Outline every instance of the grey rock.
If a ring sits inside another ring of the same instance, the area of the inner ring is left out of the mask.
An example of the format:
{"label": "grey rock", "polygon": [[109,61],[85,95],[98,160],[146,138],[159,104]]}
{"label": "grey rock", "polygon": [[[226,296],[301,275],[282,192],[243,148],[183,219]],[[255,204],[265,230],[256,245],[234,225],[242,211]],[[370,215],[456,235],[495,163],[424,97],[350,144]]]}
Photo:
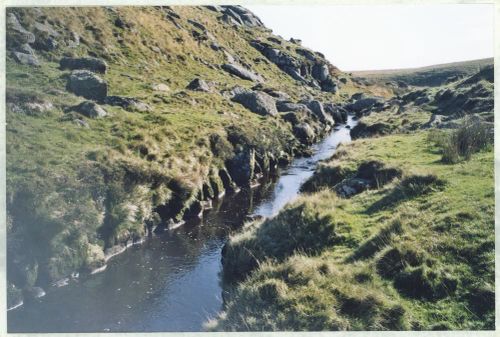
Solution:
{"label": "grey rock", "polygon": [[61,35],[50,25],[46,23],[35,22],[33,26],[34,31],[36,39],[35,44],[34,42],[34,47],[38,49],[49,51],[53,50],[57,48],[59,44],[56,39]]}
{"label": "grey rock", "polygon": [[300,119],[297,113],[293,111],[289,111],[291,112],[287,112],[281,115],[284,120],[292,124],[292,126],[298,125],[300,123]]}
{"label": "grey rock", "polygon": [[325,104],[324,105],[324,110],[331,115],[336,123],[345,123],[347,120],[348,113],[346,109],[338,105],[331,103],[327,103]]}
{"label": "grey rock", "polygon": [[244,25],[242,18],[229,6],[224,6],[224,15],[226,15],[228,16],[237,23],[238,26],[240,26]]}
{"label": "grey rock", "polygon": [[364,138],[371,137],[375,135],[385,135],[391,132],[392,129],[390,125],[382,122],[372,124],[368,125],[360,121],[356,126],[351,129],[350,134],[352,139]]}
{"label": "grey rock", "polygon": [[92,57],[78,57],[80,58],[63,57],[60,61],[60,65],[61,69],[69,69],[73,70],[80,69],[85,69],[100,73],[106,73],[107,68],[107,64],[104,60]]}
{"label": "grey rock", "polygon": [[57,48],[59,44],[54,37],[49,36],[49,37],[37,35],[37,38],[33,46],[37,49],[47,51],[51,51]]}
{"label": "grey rock", "polygon": [[14,13],[8,13],[6,22],[7,24],[7,46],[11,46],[19,45],[27,43],[34,43],[36,38],[34,34],[28,31],[22,26],[17,18]]}
{"label": "grey rock", "polygon": [[216,42],[212,42],[210,45],[211,49],[212,49],[216,51],[222,50],[222,47]]}
{"label": "grey rock", "polygon": [[[282,70],[292,77],[294,79],[300,82],[311,84],[312,83],[308,83],[307,79],[301,75],[300,68],[299,68],[292,66],[282,66]],[[318,89],[319,89],[319,86],[315,85],[314,87]]]}
{"label": "grey rock", "polygon": [[16,104],[11,102],[7,102],[7,106],[13,113],[20,113],[33,116],[38,115],[42,115],[47,112],[53,109],[54,107],[52,103],[47,101],[33,101],[29,102],[23,101],[25,102],[20,102]]}
{"label": "grey rock", "polygon": [[119,28],[123,29],[128,27],[127,23],[121,18],[119,17],[117,17],[114,22],[114,25]]}
{"label": "grey rock", "polygon": [[236,62],[234,56],[232,55],[228,52],[224,50],[224,54],[226,57],[227,62],[231,64],[234,64]]}
{"label": "grey rock", "polygon": [[297,48],[296,51],[299,54],[303,56],[309,60],[312,61],[316,61],[317,57],[315,53],[309,50],[301,48]]}
{"label": "grey rock", "polygon": [[191,81],[187,87],[187,89],[193,90],[196,91],[209,92],[211,91],[211,87],[210,86],[207,82],[202,79],[197,78],[192,81]]}
{"label": "grey rock", "polygon": [[415,100],[415,104],[418,105],[420,105],[428,103],[433,99],[431,97],[426,95],[426,96],[419,97]]}
{"label": "grey rock", "polygon": [[312,74],[313,78],[314,78],[321,82],[327,80],[330,76],[329,70],[327,65],[325,64],[320,64],[318,63],[314,65],[312,69]]}
{"label": "grey rock", "polygon": [[338,89],[338,85],[330,76],[328,64],[324,61],[320,61],[315,53],[300,48],[296,50],[302,55],[306,56],[307,60],[304,60],[283,50],[278,49],[268,43],[258,40],[254,40],[249,43],[265,56],[270,61],[278,66],[283,71],[299,82],[302,82],[316,89],[320,89],[324,91],[336,93]]}
{"label": "grey rock", "polygon": [[58,47],[58,43],[54,38],[50,37],[47,39],[46,46],[47,50],[53,50],[57,48]]}
{"label": "grey rock", "polygon": [[205,32],[207,31],[206,27],[202,24],[194,20],[190,19],[186,20],[192,25],[197,28]]}
{"label": "grey rock", "polygon": [[255,150],[247,148],[241,148],[232,159],[228,160],[226,164],[227,169],[233,181],[239,186],[246,186],[250,185],[250,183],[254,176],[255,158]]}
{"label": "grey rock", "polygon": [[352,187],[348,185],[342,185],[337,189],[337,193],[344,197],[349,197],[356,194],[356,190]]}
{"label": "grey rock", "polygon": [[208,6],[203,6],[206,8],[212,11],[219,13],[223,12],[223,8],[221,6],[215,5],[206,5]]}
{"label": "grey rock", "polygon": [[237,191],[238,189],[227,170],[228,169],[222,168],[224,169],[219,170],[219,177],[223,183],[224,189],[231,191]]}
{"label": "grey rock", "polygon": [[240,20],[238,16],[238,20],[236,19],[232,16],[226,13],[221,17],[220,16],[221,21],[225,22],[227,24],[234,26],[240,26],[242,25],[241,18]]}
{"label": "grey rock", "polygon": [[276,106],[275,100],[270,96],[264,92],[247,90],[242,88],[237,88],[232,92],[234,92],[233,101],[239,103],[249,110],[263,116],[270,115],[275,116],[278,112]]}
{"label": "grey rock", "polygon": [[25,44],[20,45],[17,49],[18,52],[31,55],[34,56],[36,56],[34,51],[29,44],[25,43]]}
{"label": "grey rock", "polygon": [[279,45],[282,45],[282,40],[278,38],[273,36],[269,36],[268,38],[267,36],[267,40],[271,42],[275,43]]}
{"label": "grey rock", "polygon": [[249,13],[240,14],[240,17],[245,25],[251,27],[256,27],[263,26],[263,24],[258,17],[248,12]]}
{"label": "grey rock", "polygon": [[29,110],[31,115],[32,114],[42,114],[53,109],[54,107],[52,103],[47,101],[37,101],[35,102],[26,102],[24,103],[25,109]]}
{"label": "grey rock", "polygon": [[300,66],[300,62],[291,55],[280,50],[272,47],[265,43],[259,42],[254,40],[251,44],[263,54],[267,58],[272,62],[281,67],[290,67],[297,70]]}
{"label": "grey rock", "polygon": [[82,96],[88,99],[91,99],[99,101],[103,101],[107,97],[108,86],[106,82],[98,76],[90,71],[86,70],[76,70],[71,73],[68,82],[68,89],[77,95]]}
{"label": "grey rock", "polygon": [[335,93],[338,91],[338,83],[330,77],[325,80],[321,82],[320,86],[321,86],[322,91],[328,92]]}
{"label": "grey rock", "polygon": [[265,89],[263,91],[270,95],[278,100],[288,100],[290,99],[290,95],[287,94],[287,93],[280,91]]}
{"label": "grey rock", "polygon": [[425,127],[437,127],[441,124],[446,120],[446,116],[443,115],[433,114],[430,119],[424,126]]}
{"label": "grey rock", "polygon": [[380,97],[365,97],[367,98],[362,98],[355,101],[355,102],[348,105],[347,108],[355,112],[359,112],[366,109],[372,108],[374,105],[383,103],[384,99]]}
{"label": "grey rock", "polygon": [[264,26],[258,17],[248,10],[240,6],[221,6],[224,10],[224,15],[230,18],[239,25],[244,25],[248,27],[262,27]]}
{"label": "grey rock", "polygon": [[254,73],[247,69],[239,65],[229,63],[227,64],[222,65],[222,69],[226,71],[243,79],[244,79],[257,82],[262,82],[263,78],[259,75]]}
{"label": "grey rock", "polygon": [[76,106],[72,107],[72,110],[76,111],[87,117],[92,118],[101,118],[106,116],[107,112],[99,105],[94,102],[90,101],[85,101]]}
{"label": "grey rock", "polygon": [[165,84],[162,83],[152,84],[151,88],[156,91],[166,92],[170,91],[170,88]]}
{"label": "grey rock", "polygon": [[357,100],[368,97],[365,93],[359,92],[357,93],[356,93],[351,96],[351,100]]}
{"label": "grey rock", "polygon": [[325,123],[333,125],[334,123],[333,118],[325,113],[322,103],[316,100],[312,100],[308,102],[307,101],[307,106],[318,118],[322,123]]}
{"label": "grey rock", "polygon": [[71,48],[75,48],[79,46],[80,44],[80,37],[77,32],[72,31],[70,34],[71,36],[71,40],[68,41],[68,46]]}
{"label": "grey rock", "polygon": [[59,37],[60,34],[55,30],[52,27],[52,26],[46,23],[35,22],[33,26],[34,29],[37,34],[40,33],[42,33],[52,37]]}
{"label": "grey rock", "polygon": [[13,56],[16,61],[22,64],[36,66],[40,66],[40,63],[35,55],[22,53],[20,52],[13,52]]}
{"label": "grey rock", "polygon": [[371,183],[369,180],[360,178],[352,178],[345,180],[336,187],[336,191],[341,197],[348,198],[356,194],[358,194],[371,187]]}
{"label": "grey rock", "polygon": [[107,96],[104,101],[104,103],[110,105],[115,106],[119,106],[126,109],[130,111],[135,110],[137,110],[143,112],[147,111],[151,111],[151,107],[145,103],[138,100],[134,98],[121,96]]}
{"label": "grey rock", "polygon": [[402,101],[406,104],[412,102],[414,102],[420,98],[427,96],[427,90],[415,90],[406,94],[402,97]]}
{"label": "grey rock", "polygon": [[314,141],[315,135],[314,131],[309,124],[305,123],[301,123],[293,127],[293,131],[294,135],[298,138],[300,142],[306,144],[310,144]]}
{"label": "grey rock", "polygon": [[76,125],[80,126],[81,127],[90,128],[89,124],[85,121],[81,119],[75,119],[74,121]]}
{"label": "grey rock", "polygon": [[308,113],[312,113],[312,111],[304,104],[288,102],[289,101],[280,101],[276,102],[277,110],[281,112],[294,111],[303,111]]}
{"label": "grey rock", "polygon": [[133,109],[134,109],[141,112],[147,112],[152,110],[152,108],[147,104],[143,102],[139,101],[134,101],[132,104]]}

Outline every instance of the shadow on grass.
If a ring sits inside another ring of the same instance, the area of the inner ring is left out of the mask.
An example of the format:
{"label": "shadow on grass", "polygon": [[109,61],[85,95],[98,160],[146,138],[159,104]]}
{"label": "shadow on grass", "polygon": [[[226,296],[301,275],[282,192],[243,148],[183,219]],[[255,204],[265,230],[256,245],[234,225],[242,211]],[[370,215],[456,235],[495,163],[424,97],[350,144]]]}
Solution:
{"label": "shadow on grass", "polygon": [[439,191],[444,189],[446,182],[438,178],[435,175],[429,174],[427,175],[413,175],[405,178],[387,195],[370,206],[366,211],[367,214],[372,214],[381,210],[396,206],[403,202],[422,195],[428,194],[435,191]]}

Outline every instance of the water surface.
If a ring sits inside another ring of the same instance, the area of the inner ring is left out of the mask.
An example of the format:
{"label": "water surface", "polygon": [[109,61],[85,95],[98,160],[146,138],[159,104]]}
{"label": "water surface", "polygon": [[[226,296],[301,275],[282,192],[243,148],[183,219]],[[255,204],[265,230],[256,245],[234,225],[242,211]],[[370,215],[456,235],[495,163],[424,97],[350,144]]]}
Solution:
{"label": "water surface", "polygon": [[[288,168],[281,170],[279,178],[265,183],[254,189],[244,189],[238,194],[226,196],[223,200],[215,204],[213,209],[205,213],[203,219],[189,221],[182,227],[147,240],[144,244],[132,247],[109,261],[107,269],[100,273],[75,281],[64,287],[47,289],[47,295],[8,312],[8,332],[92,332],[113,331],[134,332],[201,331],[206,320],[215,317],[222,308],[221,252],[229,233],[242,225],[248,215],[274,216],[287,203],[297,197],[300,186],[312,175],[318,162],[331,156],[340,142],[350,142],[349,129],[342,125],[321,142],[313,146],[313,156],[306,158],[295,158]],[[356,123],[349,116],[348,125],[353,127]]]}

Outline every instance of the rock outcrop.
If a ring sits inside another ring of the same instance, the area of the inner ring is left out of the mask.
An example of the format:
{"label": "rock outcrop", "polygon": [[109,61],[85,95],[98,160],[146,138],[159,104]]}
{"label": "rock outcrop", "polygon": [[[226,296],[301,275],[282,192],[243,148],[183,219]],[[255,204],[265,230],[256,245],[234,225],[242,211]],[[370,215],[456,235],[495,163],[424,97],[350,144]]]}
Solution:
{"label": "rock outcrop", "polygon": [[250,11],[240,6],[206,6],[215,11],[224,14],[219,18],[224,22],[233,25],[239,26],[252,27],[264,27],[264,26],[260,19],[256,16]]}
{"label": "rock outcrop", "polygon": [[135,98],[120,96],[108,96],[104,99],[104,103],[110,105],[115,106],[119,106],[127,110],[131,111],[135,110],[143,112],[152,110],[151,107],[147,104]]}
{"label": "rock outcrop", "polygon": [[331,103],[327,103],[325,104],[324,105],[324,110],[331,115],[335,122],[336,123],[344,123],[347,121],[348,113],[347,109],[340,105],[335,104]]}
{"label": "rock outcrop", "polygon": [[264,80],[263,79],[260,75],[256,74],[240,65],[232,63],[227,63],[222,65],[222,69],[226,71],[243,79],[256,82],[261,82]]}
{"label": "rock outcrop", "polygon": [[354,99],[356,100],[352,103],[346,106],[347,109],[353,111],[357,113],[370,109],[376,105],[384,103],[384,99],[380,97],[370,96],[368,96],[364,94],[358,97],[360,98]]}
{"label": "rock outcrop", "polygon": [[302,56],[302,58],[295,56],[291,53],[274,46],[266,42],[255,40],[250,44],[263,54],[269,60],[275,64],[294,79],[316,88],[329,92],[336,93],[338,89],[337,81],[333,78],[330,69],[333,68],[323,57],[306,49],[300,48],[296,48],[296,53]]}
{"label": "rock outcrop", "polygon": [[295,136],[304,144],[312,144],[315,139],[315,133],[314,131],[309,124],[305,123],[300,123],[300,124],[293,126],[293,131]]}
{"label": "rock outcrop", "polygon": [[14,59],[20,63],[22,64],[34,66],[40,66],[40,63],[38,59],[34,54],[30,54],[18,52],[13,52]]}
{"label": "rock outcrop", "polygon": [[242,186],[248,186],[254,177],[255,159],[255,150],[248,148],[239,148],[236,152],[235,156],[226,162],[227,169],[232,179],[237,185]]}
{"label": "rock outcrop", "polygon": [[106,116],[107,112],[99,105],[94,102],[90,101],[85,101],[71,108],[73,110],[80,113],[85,116],[91,118],[101,118]]}
{"label": "rock outcrop", "polygon": [[60,65],[61,69],[80,70],[84,69],[100,73],[106,73],[107,67],[107,63],[103,60],[97,58],[91,57],[83,57],[77,58],[63,57],[60,61]]}
{"label": "rock outcrop", "polygon": [[269,115],[273,116],[277,114],[276,103],[274,99],[269,95],[263,92],[259,91],[254,91],[245,89],[238,87],[233,90],[233,94],[232,101],[239,103],[249,110],[263,116],[267,116]]}
{"label": "rock outcrop", "polygon": [[326,124],[333,125],[334,123],[332,116],[326,114],[322,103],[317,100],[309,100],[311,101],[306,101],[307,105],[307,106],[321,122]]}
{"label": "rock outcrop", "polygon": [[9,48],[16,47],[23,44],[31,44],[35,42],[35,35],[27,30],[23,27],[14,13],[8,13],[7,16],[7,47]]}
{"label": "rock outcrop", "polygon": [[212,90],[210,85],[205,81],[202,79],[197,78],[192,81],[189,84],[186,88],[195,91],[209,92]]}
{"label": "rock outcrop", "polygon": [[278,111],[282,112],[295,111],[304,111],[304,112],[312,114],[312,111],[308,108],[306,104],[296,103],[295,103],[288,101],[278,101],[276,104]]}
{"label": "rock outcrop", "polygon": [[106,82],[98,76],[92,72],[87,70],[76,70],[71,73],[68,82],[68,89],[77,95],[82,96],[88,99],[94,99],[92,100],[102,101],[106,98],[108,90],[108,86]]}

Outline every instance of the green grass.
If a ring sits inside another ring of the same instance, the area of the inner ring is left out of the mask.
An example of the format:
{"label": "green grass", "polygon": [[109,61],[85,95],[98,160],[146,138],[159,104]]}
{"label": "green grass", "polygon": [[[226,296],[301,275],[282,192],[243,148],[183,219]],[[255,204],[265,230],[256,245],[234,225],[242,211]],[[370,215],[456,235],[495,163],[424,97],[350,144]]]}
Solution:
{"label": "green grass", "polygon": [[[443,164],[439,151],[427,138],[428,132],[421,131],[411,134],[402,134],[357,141],[341,146],[337,154],[318,169],[316,176],[330,175],[338,169],[353,175],[361,163],[372,160],[380,161],[389,166],[402,168],[403,176],[379,188],[365,191],[348,199],[342,199],[335,195],[329,178],[318,179],[311,193],[305,194],[273,219],[247,225],[243,232],[232,237],[224,258],[234,271],[240,262],[243,268],[249,255],[255,258],[252,268],[239,278],[244,280],[232,285],[225,311],[217,320],[208,323],[207,328],[214,330],[361,330],[494,329],[494,178],[493,151],[489,149],[473,154],[469,160],[454,164]],[[300,246],[285,244],[299,237]],[[326,219],[317,228],[314,219]],[[330,228],[328,236],[319,228]],[[309,235],[308,240],[302,240],[303,235]]]}
{"label": "green grass", "polygon": [[[61,34],[60,40],[70,39],[72,30],[80,36],[80,46],[72,49],[61,43],[59,48],[50,52],[36,51],[41,67],[22,66],[7,56],[7,180],[10,254],[23,257],[26,261],[39,261],[39,282],[58,279],[77,269],[94,266],[100,254],[95,252],[144,234],[146,220],[154,217],[154,207],[183,199],[187,205],[175,206],[180,217],[207,181],[221,190],[222,184],[217,173],[234,153],[233,145],[226,142],[229,134],[239,134],[244,146],[255,148],[258,155],[268,154],[277,159],[284,153],[291,153],[299,144],[292,134],[291,126],[280,118],[259,116],[230,101],[220,93],[237,85],[251,88],[255,83],[240,79],[214,67],[227,62],[223,53],[211,50],[210,41],[198,43],[190,33],[194,29],[187,19],[196,20],[204,25],[222,47],[266,79],[265,86],[286,92],[295,100],[311,91],[297,83],[271,63],[254,61],[263,56],[248,43],[255,38],[266,38],[272,34],[266,29],[229,28],[218,20],[215,13],[199,7],[182,6],[173,8],[182,17],[178,20],[181,30],[165,18],[165,12],[155,7],[117,7],[116,13],[101,7],[61,8],[41,8],[44,19]],[[58,60],[67,55],[80,56],[91,55],[105,59],[109,66],[106,74],[99,74],[109,85],[109,95],[120,95],[137,98],[153,108],[148,112],[130,111],[117,107],[103,105],[109,116],[99,119],[90,119],[68,109],[84,100],[65,90],[70,71],[59,69]],[[26,29],[31,29],[39,14],[31,8],[12,9]],[[215,93],[192,92],[185,87],[196,77],[215,83]],[[48,111],[33,113],[27,108],[25,114],[12,107],[29,102],[47,102],[53,105]],[[218,136],[226,146],[215,155],[209,140]],[[171,90],[157,93],[150,87],[158,83],[166,84]],[[332,94],[313,92],[326,101],[340,99]],[[130,28],[115,27],[114,20],[119,16]],[[23,263],[10,268],[10,274],[22,273]],[[76,125],[74,119],[83,119],[89,128]],[[185,191],[177,191],[172,188],[179,182]],[[283,39],[283,48],[293,45]]]}

